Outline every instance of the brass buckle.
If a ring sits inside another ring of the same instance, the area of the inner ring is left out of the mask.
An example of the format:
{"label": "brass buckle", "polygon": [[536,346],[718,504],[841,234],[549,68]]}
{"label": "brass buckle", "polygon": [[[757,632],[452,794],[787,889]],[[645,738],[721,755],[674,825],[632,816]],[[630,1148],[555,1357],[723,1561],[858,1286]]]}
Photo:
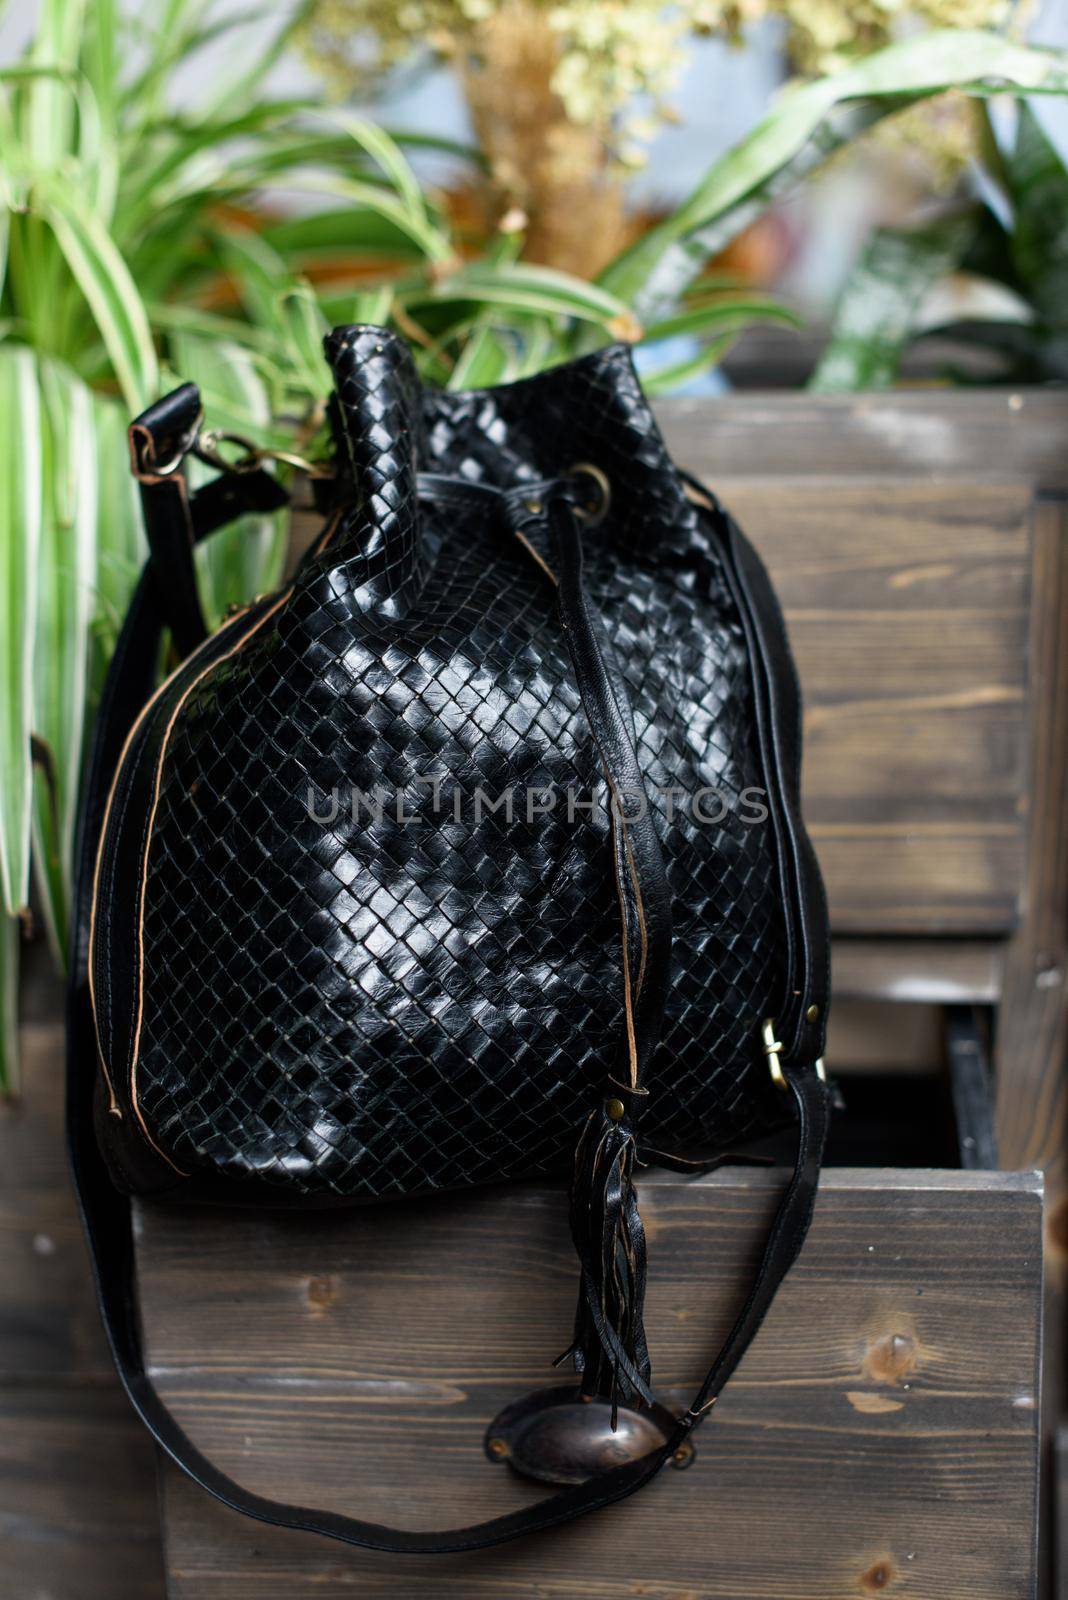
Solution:
{"label": "brass buckle", "polygon": [[[762,1026],[762,1044],[765,1055],[768,1061],[771,1078],[776,1087],[785,1091],[788,1087],[787,1080],[783,1072],[780,1059],[783,1046],[776,1038],[774,1019],[766,1018]],[[815,1070],[821,1082],[827,1082],[825,1063],[822,1057],[815,1061]]]}

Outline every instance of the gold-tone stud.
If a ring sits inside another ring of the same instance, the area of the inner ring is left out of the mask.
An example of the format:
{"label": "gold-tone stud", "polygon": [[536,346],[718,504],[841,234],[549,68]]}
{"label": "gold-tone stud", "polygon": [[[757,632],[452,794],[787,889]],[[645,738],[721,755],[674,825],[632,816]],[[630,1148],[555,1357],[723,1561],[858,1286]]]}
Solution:
{"label": "gold-tone stud", "polygon": [[496,1436],[488,1439],[486,1448],[491,1457],[498,1460],[503,1460],[507,1458],[510,1452],[508,1443],[504,1438]]}
{"label": "gold-tone stud", "polygon": [[695,1447],[692,1441],[688,1439],[682,1442],[673,1453],[671,1459],[673,1467],[683,1470],[691,1465],[695,1456]]}
{"label": "gold-tone stud", "polygon": [[611,1121],[616,1122],[620,1121],[625,1114],[625,1105],[620,1099],[613,1097],[607,1099],[604,1104],[604,1110],[606,1115]]}
{"label": "gold-tone stud", "polygon": [[543,510],[543,503],[540,499],[534,498],[530,498],[523,502],[526,510],[533,515],[540,515]]}
{"label": "gold-tone stud", "polygon": [[815,1004],[811,1004],[807,1009],[805,1015],[807,1022],[814,1023],[819,1019],[820,1013],[819,1006]]}

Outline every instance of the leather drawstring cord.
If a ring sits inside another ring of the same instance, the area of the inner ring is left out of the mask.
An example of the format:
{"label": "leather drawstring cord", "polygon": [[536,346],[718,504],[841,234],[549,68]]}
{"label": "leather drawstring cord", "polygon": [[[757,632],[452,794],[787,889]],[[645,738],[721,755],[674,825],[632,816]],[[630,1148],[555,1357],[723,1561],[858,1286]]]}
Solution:
{"label": "leather drawstring cord", "polygon": [[[633,710],[611,643],[584,584],[581,516],[584,486],[574,475],[540,486],[536,493],[499,493],[508,526],[553,585],[583,711],[610,796],[611,850],[620,920],[621,962],[625,1029],[615,1061],[607,1062],[598,1100],[578,1137],[570,1193],[570,1228],[581,1267],[572,1345],[557,1362],[572,1358],[582,1397],[609,1400],[614,1431],[619,1403],[653,1405],[650,1360],[643,1319],[646,1278],[646,1240],[633,1179],[637,1153],[636,1121],[645,1092],[643,1081],[660,1037],[670,968],[672,899],[653,815],[637,755]],[[641,800],[638,816],[627,815],[627,799]],[[544,556],[532,543],[535,528],[548,549]]]}

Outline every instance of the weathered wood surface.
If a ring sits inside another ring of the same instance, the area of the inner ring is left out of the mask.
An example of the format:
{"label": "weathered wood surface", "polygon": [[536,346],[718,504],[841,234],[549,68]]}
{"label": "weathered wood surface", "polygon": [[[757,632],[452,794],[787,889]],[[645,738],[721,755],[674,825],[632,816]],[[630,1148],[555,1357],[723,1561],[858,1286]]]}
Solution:
{"label": "weathered wood surface", "polygon": [[917,938],[911,939],[845,938],[832,941],[833,988],[836,1008],[839,1000],[881,999],[900,1003],[949,1004],[969,1001],[992,1004],[1001,997],[1007,941],[990,939],[937,940]]}
{"label": "weathered wood surface", "polygon": [[85,1249],[68,1177],[63,1132],[64,1031],[57,1016],[63,1000],[58,983],[34,974],[30,985],[53,999],[53,1019],[27,1022],[21,1030],[24,1094],[16,1104],[0,1104],[0,1383],[50,1377],[59,1380],[110,1378],[112,1369],[91,1285]]}
{"label": "weathered wood surface", "polygon": [[[337,1590],[407,1600],[432,1594],[561,1600],[628,1595],[668,1600],[831,1600],[900,1590],[916,1600],[1020,1600],[1032,1594],[1036,1475],[1041,1204],[1035,1175],[831,1171],[820,1196],[809,1245],[698,1444],[698,1462],[631,1501],[565,1531],[476,1557],[397,1561],[250,1524],[208,1500],[173,1472],[166,1473],[166,1550],[170,1600],[296,1600]],[[539,1493],[481,1455],[482,1427],[502,1402],[553,1378],[546,1361],[568,1342],[575,1271],[560,1194],[523,1188],[340,1216],[240,1218],[141,1206],[138,1232],[143,1322],[155,1381],[193,1437],[253,1488],[413,1527],[469,1521],[524,1502]],[[644,1186],[643,1204],[655,1265],[650,1293],[650,1335],[661,1387],[679,1395],[693,1385],[739,1304],[780,1179],[772,1173],[733,1174],[686,1185],[674,1179]]]}
{"label": "weathered wood surface", "polygon": [[731,506],[767,562],[784,608],[805,694],[804,797],[807,821],[822,862],[836,932],[855,934],[1005,934],[1017,919],[1024,869],[1025,830],[1022,806],[1027,774],[1027,644],[1030,621],[1031,490],[1020,483],[976,485],[964,499],[958,484],[863,480],[737,485],[730,492]]}
{"label": "weathered wood surface", "polygon": [[[1068,1266],[1068,801],[1068,499],[1043,498],[1036,507],[1033,568],[1033,613],[1029,650],[1031,715],[1028,786],[1028,848],[1023,900],[1025,911],[1007,952],[996,1044],[996,1128],[1000,1159],[1004,1166],[1042,1166],[1047,1185],[1045,1334],[1046,1437],[1044,1526],[1051,1530],[1054,1510],[1051,1441],[1054,1428],[1064,1420],[1066,1396],[1066,1270]],[[1062,1561],[1068,1561],[1068,1526],[1060,1532]],[[1062,1571],[1059,1581],[1068,1586],[1068,1574]]]}
{"label": "weathered wood surface", "polygon": [[1041,488],[1068,488],[1068,392],[1051,388],[960,390],[932,389],[872,394],[825,396],[796,393],[736,393],[721,399],[681,398],[659,401],[656,412],[675,460],[727,494],[727,484],[747,477],[762,483],[770,477],[843,479],[893,474],[910,480],[959,478],[965,486],[985,481],[1019,481]]}
{"label": "weathered wood surface", "polygon": [[40,959],[29,959],[23,989],[25,1022],[22,1032],[24,1094],[19,1104],[0,1106],[0,1593],[4,1600],[163,1600],[163,1576],[153,1449],[118,1388],[99,1321],[84,1246],[67,1175],[62,1128],[63,1037],[61,988]]}
{"label": "weathered wood surface", "polygon": [[7,1383],[0,1386],[0,1592],[6,1600],[164,1600],[164,1583],[155,1466],[151,1445],[115,1381],[103,1384]]}
{"label": "weathered wood surface", "polygon": [[1068,1427],[1061,1427],[1056,1438],[1053,1471],[1056,1512],[1055,1525],[1060,1540],[1057,1553],[1057,1585],[1054,1592],[1058,1600],[1068,1600],[1068,1550],[1062,1540],[1068,1527]]}

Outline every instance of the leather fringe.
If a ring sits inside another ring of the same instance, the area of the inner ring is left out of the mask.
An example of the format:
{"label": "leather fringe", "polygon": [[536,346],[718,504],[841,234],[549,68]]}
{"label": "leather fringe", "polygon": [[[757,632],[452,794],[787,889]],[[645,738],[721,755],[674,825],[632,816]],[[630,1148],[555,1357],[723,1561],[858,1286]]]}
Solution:
{"label": "leather fringe", "polygon": [[627,1119],[612,1121],[601,1106],[590,1114],[577,1144],[570,1202],[571,1230],[582,1270],[572,1343],[555,1364],[572,1358],[583,1398],[599,1398],[611,1401],[613,1429],[619,1404],[636,1406],[653,1403],[650,1361],[643,1320],[646,1273],[646,1243],[632,1176],[637,1156],[635,1134]]}

